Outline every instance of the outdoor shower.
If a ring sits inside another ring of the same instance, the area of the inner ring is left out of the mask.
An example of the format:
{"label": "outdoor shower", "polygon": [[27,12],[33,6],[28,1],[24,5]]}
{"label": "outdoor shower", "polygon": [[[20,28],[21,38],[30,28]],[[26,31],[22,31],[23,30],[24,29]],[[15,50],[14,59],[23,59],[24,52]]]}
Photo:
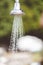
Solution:
{"label": "outdoor shower", "polygon": [[14,9],[9,13],[12,15],[14,15],[14,18],[12,30],[10,43],[9,50],[12,51],[16,51],[17,49],[17,44],[16,44],[18,40],[18,38],[22,37],[23,35],[23,28],[22,15],[25,13],[21,10],[20,9],[20,5],[19,0],[15,0]]}

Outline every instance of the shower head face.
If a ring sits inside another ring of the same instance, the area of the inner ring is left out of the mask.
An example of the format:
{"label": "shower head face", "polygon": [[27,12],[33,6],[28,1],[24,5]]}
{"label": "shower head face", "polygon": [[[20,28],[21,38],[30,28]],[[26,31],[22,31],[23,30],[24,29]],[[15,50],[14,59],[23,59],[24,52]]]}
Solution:
{"label": "shower head face", "polygon": [[9,13],[12,15],[23,15],[25,13],[21,11],[23,10],[13,10]]}

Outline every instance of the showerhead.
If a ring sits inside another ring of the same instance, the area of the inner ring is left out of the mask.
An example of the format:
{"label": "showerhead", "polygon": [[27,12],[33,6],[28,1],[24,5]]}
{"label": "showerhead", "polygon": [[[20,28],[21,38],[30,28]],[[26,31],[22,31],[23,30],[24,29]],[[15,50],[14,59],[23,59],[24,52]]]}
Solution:
{"label": "showerhead", "polygon": [[25,13],[20,9],[20,5],[19,0],[15,0],[14,9],[9,13],[12,15],[23,15]]}

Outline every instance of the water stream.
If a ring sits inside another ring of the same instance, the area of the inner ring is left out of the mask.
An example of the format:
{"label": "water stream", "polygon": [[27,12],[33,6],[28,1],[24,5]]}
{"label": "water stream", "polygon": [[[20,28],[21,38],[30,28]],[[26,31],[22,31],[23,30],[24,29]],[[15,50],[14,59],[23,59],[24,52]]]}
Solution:
{"label": "water stream", "polygon": [[19,38],[23,36],[23,27],[22,16],[20,15],[15,15],[14,18],[12,30],[10,42],[9,50],[12,51],[16,51],[17,49],[17,44],[16,44]]}

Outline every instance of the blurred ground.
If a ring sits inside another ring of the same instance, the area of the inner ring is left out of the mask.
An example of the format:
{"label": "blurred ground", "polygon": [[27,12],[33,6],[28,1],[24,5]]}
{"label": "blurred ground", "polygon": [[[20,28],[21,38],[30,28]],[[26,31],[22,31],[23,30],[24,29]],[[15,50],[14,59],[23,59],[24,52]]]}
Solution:
{"label": "blurred ground", "polygon": [[[42,58],[40,54],[38,53],[33,53],[25,52],[24,53],[29,55],[27,56],[31,55],[31,60],[34,62],[41,62],[42,60]],[[8,57],[12,55],[12,53],[6,53],[5,56],[8,56],[6,57],[10,58]],[[23,54],[23,52],[19,53],[15,53],[16,55],[21,54]]]}

